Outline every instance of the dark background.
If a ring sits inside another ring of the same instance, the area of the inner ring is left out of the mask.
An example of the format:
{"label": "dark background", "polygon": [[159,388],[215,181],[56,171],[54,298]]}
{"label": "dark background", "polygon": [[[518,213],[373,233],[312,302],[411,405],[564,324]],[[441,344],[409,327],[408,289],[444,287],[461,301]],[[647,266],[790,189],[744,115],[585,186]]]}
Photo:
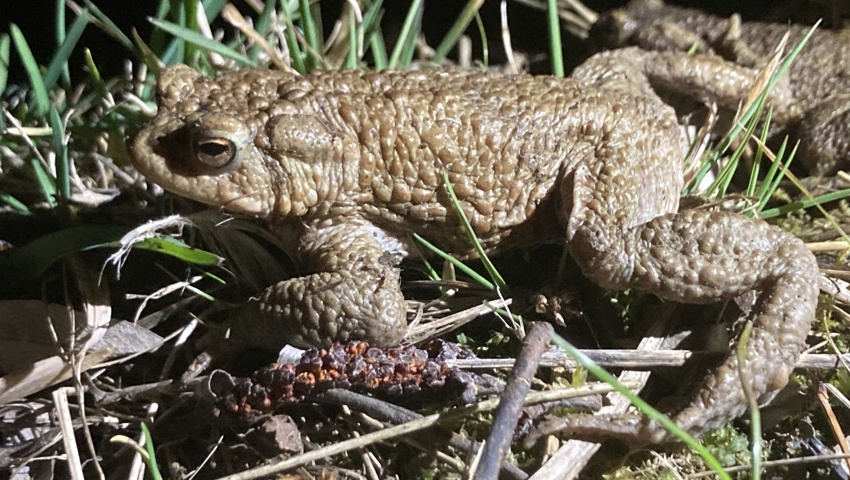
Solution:
{"label": "dark background", "polygon": [[[21,28],[38,63],[45,66],[56,47],[54,20],[55,0],[0,0],[0,31],[9,32],[9,23],[13,22]],[[716,0],[703,2],[687,1],[671,1],[667,3],[698,7],[706,11],[725,16],[738,12],[746,20],[762,20],[767,14],[772,21],[790,13],[795,21],[812,21],[811,16],[824,7],[825,0],[786,0],[782,1],[758,0],[749,1]],[[72,73],[73,81],[84,80],[82,47],[88,47],[104,77],[108,78],[120,72],[126,59],[134,57],[96,26],[88,25],[70,64],[77,67]],[[527,53],[535,57],[544,58],[547,48],[545,13],[541,11],[509,0],[509,19],[515,51]],[[144,39],[150,38],[151,26],[146,17],[153,14],[158,2],[151,0],[97,0],[93,2],[128,35],[134,27]],[[426,0],[423,28],[432,46],[445,33],[466,2],[461,0]],[[503,58],[499,33],[499,0],[487,0],[480,12],[489,35],[491,63],[499,63]],[[406,0],[389,0],[384,2],[385,13],[383,27],[389,36],[399,27],[411,2]],[[587,54],[582,43],[565,35],[565,57],[579,62]],[[624,0],[586,0],[585,5],[599,12],[626,5]],[[26,83],[18,56],[13,47],[10,70],[10,83]],[[335,18],[342,2],[338,0],[322,0],[322,11],[328,23]],[[475,46],[476,57],[480,55],[477,28],[473,25],[469,33]],[[65,15],[69,24],[76,17],[69,9]],[[235,5],[247,13],[243,3],[236,1]]]}

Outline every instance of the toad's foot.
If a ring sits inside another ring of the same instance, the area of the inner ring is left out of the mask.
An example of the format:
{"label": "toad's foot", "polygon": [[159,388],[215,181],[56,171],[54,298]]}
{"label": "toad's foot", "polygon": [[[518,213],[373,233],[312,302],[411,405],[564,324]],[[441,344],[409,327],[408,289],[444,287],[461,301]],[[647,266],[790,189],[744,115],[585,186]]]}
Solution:
{"label": "toad's foot", "polygon": [[[799,44],[810,32],[811,26],[780,23],[742,22],[735,15],[730,19],[713,16],[701,11],[669,5],[660,0],[632,0],[626,9],[611,11],[601,16],[591,29],[590,38],[600,48],[617,48],[633,44],[646,50],[687,52],[693,49],[703,53],[717,52],[718,67],[713,71],[717,85],[725,84],[726,71],[735,67],[761,67],[767,64],[786,35],[789,50]],[[781,80],[787,83],[792,94],[780,102],[769,105],[773,108],[771,135],[780,138],[787,133],[801,141],[798,155],[812,175],[828,175],[850,166],[850,129],[848,121],[850,100],[846,93],[850,84],[850,63],[847,59],[848,38],[839,32],[820,28],[812,32],[806,45],[798,54]],[[736,108],[737,102],[746,98],[749,93],[745,88],[736,94],[730,89],[720,97],[707,97],[728,108]],[[680,83],[664,85],[682,94],[700,93],[701,85]]]}
{"label": "toad's foot", "polygon": [[842,169],[847,169],[850,164],[850,135],[847,131],[850,124],[850,93],[837,93],[808,111],[803,119],[796,127],[795,136],[800,139],[799,154],[807,170],[813,175],[830,175]]}
{"label": "toad's foot", "polygon": [[[599,53],[577,68],[572,76],[594,84],[615,73],[624,77],[633,85],[644,83],[647,93],[654,91],[649,87],[664,88],[706,102],[715,102],[726,108],[736,110],[754,89],[760,80],[761,70],[737,65],[715,55],[689,54],[676,51],[650,51],[633,47]],[[806,116],[795,99],[787,80],[782,76],[768,93],[767,102],[772,109],[772,120],[781,123],[799,122]]]}
{"label": "toad's foot", "polygon": [[303,268],[314,273],[280,282],[268,288],[245,306],[231,322],[233,340],[236,345],[275,349],[288,343],[300,347],[326,347],[336,341],[363,340],[377,347],[397,345],[407,330],[406,306],[400,287],[400,276],[391,252],[387,252],[368,227],[368,223],[355,219],[330,226],[307,226],[301,236],[298,255]]}
{"label": "toad's foot", "polygon": [[[664,215],[639,226],[625,228],[605,222],[604,218],[618,218],[617,214],[634,207],[634,202],[621,202],[623,196],[604,194],[605,188],[592,188],[582,191],[578,180],[573,219],[584,219],[582,224],[570,225],[572,254],[588,278],[610,289],[635,288],[654,293],[665,299],[688,303],[703,303],[732,298],[753,291],[757,294],[755,304],[745,318],[752,323],[752,331],[746,345],[745,378],[739,378],[736,354],[730,353],[720,366],[707,375],[688,406],[673,415],[674,421],[690,434],[700,435],[717,428],[745,412],[747,403],[741,385],[742,381],[747,384],[760,404],[769,401],[787,382],[792,369],[804,347],[817,302],[819,271],[814,257],[799,239],[766,223],[728,212],[688,211]],[[670,439],[668,433],[657,422],[604,419],[578,416],[568,421],[565,428],[580,437],[618,437],[633,441],[658,443]],[[595,182],[590,177],[582,182]]]}

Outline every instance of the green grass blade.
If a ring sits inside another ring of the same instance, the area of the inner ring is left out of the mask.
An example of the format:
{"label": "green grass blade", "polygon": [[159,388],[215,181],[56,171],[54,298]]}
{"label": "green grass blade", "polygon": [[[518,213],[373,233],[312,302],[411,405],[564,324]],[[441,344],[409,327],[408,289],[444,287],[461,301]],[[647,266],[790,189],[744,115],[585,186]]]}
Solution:
{"label": "green grass blade", "polygon": [[382,12],[381,8],[384,0],[376,0],[370,4],[363,13],[363,23],[362,27],[364,32],[368,35],[372,33],[376,29],[380,30],[380,19],[382,16]]}
{"label": "green grass blade", "polygon": [[[432,266],[427,257],[422,249],[422,247],[427,241],[421,244],[415,241],[411,243],[418,257],[423,263],[423,268],[425,273],[432,281],[436,282],[440,281],[441,277],[439,273],[437,273],[436,269]],[[436,248],[438,247],[432,245],[434,250],[440,250]]]}
{"label": "green grass blade", "polygon": [[[216,298],[209,294],[190,284],[187,284],[183,287],[187,290],[210,302],[215,302]],[[185,281],[177,276],[176,276],[164,267],[157,264],[157,266],[165,275],[171,279],[176,283],[181,283]]]}
{"label": "green grass blade", "polygon": [[[715,197],[720,198],[725,195],[733,179],[741,158],[748,144],[746,141],[741,141],[731,155],[730,160],[724,168],[721,176],[722,180],[717,187]],[[766,95],[763,101],[757,102],[757,107],[748,125],[742,138],[751,139],[762,115],[766,101]]]}
{"label": "green grass blade", "polygon": [[65,128],[61,118],[57,109],[51,105],[48,118],[48,123],[52,130],[53,146],[56,157],[56,184],[58,188],[58,195],[61,200],[63,205],[67,205],[67,201],[70,199],[70,181],[67,145],[65,141]]}
{"label": "green grass blade", "polygon": [[234,60],[250,67],[256,67],[256,63],[249,58],[231,48],[224,45],[204,36],[204,35],[168,21],[157,19],[151,19],[151,22],[157,27],[184,41],[198,46],[205,50],[217,53],[223,56]]}
{"label": "green grass blade", "polygon": [[61,45],[64,41],[66,37],[66,29],[65,0],[55,0],[54,9],[55,16],[54,17],[54,31],[56,43],[57,45]]}
{"label": "green grass blade", "polygon": [[[750,106],[736,126],[728,136],[723,139],[722,146],[711,152],[711,157],[707,164],[715,165],[732,144],[733,140],[738,137],[740,131],[744,129],[743,139],[750,139],[753,134],[764,109],[769,91],[766,87],[759,94],[757,100]],[[724,165],[717,177],[706,190],[706,196],[710,198],[720,198],[724,196],[733,178],[741,157],[748,144],[748,141],[740,141],[729,157],[729,161]]]}
{"label": "green grass blade", "polygon": [[387,65],[389,69],[397,69],[403,53],[408,45],[415,46],[416,36],[411,33],[417,20],[422,10],[422,0],[414,0],[409,9],[406,16],[396,44],[393,49],[390,59]]}
{"label": "green grass blade", "polygon": [[32,158],[30,161],[31,167],[34,173],[41,192],[46,202],[52,207],[56,207],[56,187],[54,181],[37,158]]}
{"label": "green grass blade", "polygon": [[[710,198],[720,198],[724,196],[733,178],[738,166],[740,158],[749,143],[743,141],[738,144],[736,148],[730,156],[729,160],[723,167],[714,181],[709,186],[706,191],[706,196]],[[758,118],[760,117],[759,106],[757,106],[746,127],[747,128],[743,138],[750,138],[756,126]],[[717,157],[712,159],[712,163],[718,161],[720,154]],[[727,151],[725,148],[718,153]]]}
{"label": "green grass blade", "polygon": [[51,90],[58,80],[61,75],[68,78],[68,60],[73,50],[77,44],[89,21],[89,12],[84,8],[73,23],[67,35],[57,51],[55,52],[44,77],[44,84],[47,91]]}
{"label": "green grass blade", "polygon": [[558,4],[557,0],[547,0],[547,20],[550,45],[550,51],[552,66],[552,74],[559,77],[564,77],[565,73],[564,68],[558,11]]}
{"label": "green grass blade", "polygon": [[380,30],[377,30],[369,36],[369,50],[372,54],[375,69],[379,71],[388,68],[389,64],[386,47],[383,35]]}
{"label": "green grass blade", "polygon": [[22,285],[28,285],[40,278],[51,265],[66,255],[88,248],[100,243],[116,242],[128,231],[125,227],[85,225],[54,231],[21,246],[14,248],[6,255],[0,256],[0,269],[3,273],[0,283],[0,291],[5,291],[4,284],[13,282],[18,285],[8,285],[8,287],[18,288]]}
{"label": "green grass blade", "polygon": [[817,196],[812,199],[806,199],[794,202],[774,208],[763,210],[760,215],[762,218],[767,219],[787,214],[791,212],[812,207],[817,204],[822,204],[850,198],[850,189],[844,189]]}
{"label": "green grass blade", "polygon": [[411,32],[410,39],[411,41],[405,43],[399,61],[399,66],[404,69],[408,69],[414,57],[415,51],[416,53],[417,40],[421,34],[422,21],[424,14],[424,7],[417,11]]}
{"label": "green grass blade", "polygon": [[[220,14],[224,7],[231,0],[205,0],[202,2],[207,19],[213,19],[217,18]],[[273,5],[277,2],[267,2]]]}
{"label": "green grass blade", "polygon": [[23,34],[17,25],[13,23],[10,26],[11,37],[29,79],[34,101],[33,110],[33,114],[38,117],[44,116],[47,112],[50,104],[49,97],[37,64],[26,40]]}
{"label": "green grass blade", "polygon": [[28,215],[32,213],[27,206],[12,195],[0,192],[0,202],[4,202],[16,211],[21,214]]}
{"label": "green grass blade", "polygon": [[384,0],[376,0],[370,4],[363,14],[363,30],[366,41],[364,47],[364,52],[369,51],[371,52],[375,69],[380,70],[385,69],[388,63],[386,47],[383,40],[383,36],[380,27],[380,21],[382,17],[382,12],[381,7]]}
{"label": "green grass blade", "polygon": [[[770,164],[769,169],[765,175],[765,179],[756,191],[755,195],[760,201],[767,198],[767,192],[770,188],[769,185],[772,179],[776,178],[777,173],[782,166],[781,162],[775,161]],[[786,137],[780,147],[779,152],[783,154],[786,147],[788,139]]]}
{"label": "green grass blade", "polygon": [[343,66],[347,69],[356,69],[358,62],[358,37],[360,37],[354,11],[349,11],[349,40],[348,51]]}
{"label": "green grass blade", "polygon": [[[145,239],[140,242],[133,244],[133,248],[157,252],[170,256],[194,265],[203,266],[216,266],[222,263],[223,259],[219,256],[201,249],[192,247],[181,241],[170,236],[164,235],[157,235]],[[103,246],[120,246],[115,244]]]}
{"label": "green grass blade", "polygon": [[[0,36],[0,95],[5,91],[7,85],[10,59],[10,38],[8,34],[2,33]],[[5,126],[5,119],[0,115],[0,127]]]}
{"label": "green grass blade", "polygon": [[[58,45],[63,45],[66,39],[66,13],[64,0],[56,0],[55,7],[54,5],[55,17],[54,28],[56,43]],[[65,62],[61,74],[64,85],[70,85],[70,74],[67,62]]]}
{"label": "green grass blade", "polygon": [[[198,10],[199,4],[198,0],[183,0],[182,4],[185,15],[182,17],[184,21],[181,25],[189,31],[196,32],[200,32],[198,20]],[[194,64],[199,54],[197,46],[191,42],[186,42],[184,56],[184,60],[187,60],[189,64]]]}
{"label": "green grass blade", "polygon": [[443,170],[443,181],[452,201],[455,211],[460,218],[461,224],[475,251],[490,276],[498,287],[504,292],[509,291],[506,283],[487,255],[483,247],[477,237],[470,223],[463,210],[450,182],[447,171]]}
{"label": "green grass blade", "polygon": [[[153,29],[150,38],[149,47],[152,52],[164,52],[169,41],[168,36],[164,31],[157,29]],[[165,19],[171,8],[171,4],[170,0],[160,0],[154,15],[153,18],[160,19]],[[137,32],[134,28],[132,32],[135,38],[139,36]],[[151,65],[145,62],[149,69]]]}
{"label": "green grass blade", "polygon": [[751,387],[750,373],[746,368],[746,360],[748,351],[747,346],[752,332],[753,324],[751,319],[746,322],[737,346],[736,353],[738,363],[737,368],[743,391],[750,411],[751,431],[750,437],[751,443],[751,479],[758,480],[761,478],[761,453],[762,439],[761,420],[759,403]]}
{"label": "green grass blade", "polygon": [[[748,136],[743,138],[748,140],[757,123],[759,117],[764,110],[769,92],[773,89],[779,78],[786,72],[801,50],[805,45],[819,24],[819,22],[808,31],[804,37],[789,54],[767,81],[765,86],[760,93],[758,97],[742,115],[716,148],[706,154],[694,181],[684,190],[683,194],[692,194],[701,182],[704,175],[708,173],[723,153],[729,149],[742,130],[748,130]],[[711,187],[719,187],[723,182],[727,181],[725,176],[722,181],[717,178]],[[722,175],[732,175],[728,172]],[[742,146],[748,142],[741,142]],[[763,203],[765,199],[761,198]]]}
{"label": "green grass blade", "polygon": [[[272,23],[272,16],[276,11],[277,2],[269,1],[264,4],[263,9],[260,14],[255,23],[255,29],[261,36],[265,36],[270,30]],[[262,51],[262,49],[256,44],[251,47],[249,55],[252,61],[257,62]]]}
{"label": "green grass blade", "polygon": [[815,30],[819,26],[820,22],[819,20],[806,34],[802,39],[789,54],[779,67],[768,80],[758,99],[750,109],[742,116],[741,121],[735,126],[728,142],[732,142],[731,141],[749,120],[751,116],[756,114],[757,111],[762,111],[766,102],[768,94],[772,90],[779,79],[788,69],[799,53],[808,41]]}
{"label": "green grass blade", "polygon": [[482,46],[482,63],[485,68],[489,67],[489,44],[486,32],[486,29],[484,25],[479,11],[475,13],[475,18],[481,40]]}
{"label": "green grass blade", "polygon": [[414,233],[413,237],[429,250],[450,263],[477,282],[489,290],[496,290],[496,286],[491,282],[476,272],[471,268],[459,260],[443,251],[419,235]]}
{"label": "green grass blade", "polygon": [[255,22],[255,30],[262,35],[266,35],[271,27],[272,21],[272,16],[275,12],[276,2],[266,2],[263,9]]}
{"label": "green grass blade", "polygon": [[105,32],[116,40],[125,48],[130,51],[132,51],[133,45],[132,41],[121,30],[118,26],[95,5],[89,0],[85,0],[86,7],[91,13],[93,17],[101,23]]}
{"label": "green grass blade", "polygon": [[284,36],[290,56],[292,67],[298,72],[302,74],[308,73],[307,64],[305,61],[305,54],[299,41],[296,33],[296,29],[292,20],[291,12],[285,12],[283,15],[283,19],[286,25],[286,29],[284,31]]}
{"label": "green grass blade", "polygon": [[89,74],[92,83],[97,94],[101,98],[108,96],[108,88],[101,75],[91,55],[91,52],[87,47],[84,51],[84,58]]}
{"label": "green grass blade", "polygon": [[221,285],[227,285],[227,281],[225,280],[221,277],[212,273],[213,272],[202,271],[204,272],[202,272],[205,277],[209,278],[218,283]]}
{"label": "green grass blade", "polygon": [[[762,188],[759,195],[759,203],[756,211],[761,212],[759,211],[763,210],[784,177],[787,171],[799,145],[799,141],[798,141],[789,155],[788,160],[784,162],[778,174],[770,177],[770,182],[763,182]],[[783,163],[780,161],[784,156],[788,140],[786,136],[777,154],[777,160],[773,163],[778,164]]]}
{"label": "green grass blade", "polygon": [[147,457],[143,457],[149,470],[153,480],[162,480],[162,476],[158,468],[153,440],[150,431],[144,422],[141,423],[141,428],[145,441],[144,447],[147,453]]}
{"label": "green grass blade", "polygon": [[[134,29],[132,33],[137,52],[140,59],[146,66],[150,74],[156,77],[160,72],[160,66],[158,58],[152,47],[148,46],[140,36],[136,30]],[[155,87],[151,84],[147,84],[142,86],[142,91],[141,98],[152,98],[150,93]],[[160,30],[155,30],[160,32]]]}
{"label": "green grass blade", "polygon": [[[14,249],[6,255],[0,256],[0,269],[4,274],[0,279],[0,292],[18,291],[22,286],[26,288],[38,280],[51,265],[71,253],[99,248],[120,248],[122,239],[127,233],[127,227],[91,225],[83,225],[55,231]],[[194,265],[204,267],[218,266],[223,262],[222,258],[209,252],[189,246],[177,239],[159,234],[132,245],[134,249],[139,249],[162,253]],[[9,200],[0,193],[0,200]]]}
{"label": "green grass blade", "polygon": [[326,49],[324,41],[324,35],[321,10],[322,0],[310,0],[310,16],[313,22],[313,25],[316,31],[317,42],[315,46],[311,45],[313,51],[318,53],[320,55],[317,59],[322,66],[325,66],[325,62],[324,53]]}
{"label": "green grass blade", "polygon": [[[300,24],[304,33],[304,37],[307,44],[312,52],[320,53],[324,50],[318,34],[318,28],[313,17],[309,0],[299,0]],[[321,67],[321,60],[308,53],[306,60],[306,67],[311,70]]]}
{"label": "green grass blade", "polygon": [[[161,51],[160,57],[163,63],[167,65],[178,63],[187,63],[186,52],[186,40],[178,36],[172,34],[172,36],[167,43],[165,49]],[[168,12],[171,23],[185,29],[186,19],[186,13],[181,2],[176,1],[172,3]],[[157,20],[168,21],[164,17]],[[153,31],[161,31],[158,28]]]}
{"label": "green grass blade", "polygon": [[[747,186],[744,192],[746,196],[752,196],[755,194],[758,183],[761,162],[764,155],[764,149],[760,147],[756,149],[756,150],[754,159]],[[766,145],[769,130],[769,126],[771,122],[773,110],[770,107],[765,115],[761,136],[759,140],[761,145]]]}
{"label": "green grass blade", "polygon": [[182,38],[172,38],[168,45],[161,55],[160,58],[163,64],[168,65],[179,63],[186,63],[187,61],[185,56],[186,46],[186,41]]}
{"label": "green grass blade", "polygon": [[692,195],[701,184],[706,176],[711,170],[716,161],[715,157],[701,162],[701,164],[694,177],[694,180],[683,190],[683,195]]}
{"label": "green grass blade", "polygon": [[473,19],[484,2],[484,0],[468,0],[460,14],[450,28],[447,33],[437,47],[432,60],[437,63],[441,62],[449,52],[457,43],[459,39]]}
{"label": "green grass blade", "polygon": [[689,447],[699,454],[720,479],[731,480],[731,478],[717,459],[708,449],[677,425],[669,418],[648,404],[632,391],[623,385],[612,375],[591,360],[567,341],[554,333],[552,339],[553,343],[563,350],[573,359],[594,376],[610,385],[619,393],[626,397],[640,412],[661,425]]}
{"label": "green grass blade", "polygon": [[808,31],[803,38],[789,54],[785,61],[780,66],[776,73],[771,78],[765,90],[769,91],[776,83],[781,76],[789,69],[791,64],[809,40],[817,28],[819,28],[821,22],[819,19]]}

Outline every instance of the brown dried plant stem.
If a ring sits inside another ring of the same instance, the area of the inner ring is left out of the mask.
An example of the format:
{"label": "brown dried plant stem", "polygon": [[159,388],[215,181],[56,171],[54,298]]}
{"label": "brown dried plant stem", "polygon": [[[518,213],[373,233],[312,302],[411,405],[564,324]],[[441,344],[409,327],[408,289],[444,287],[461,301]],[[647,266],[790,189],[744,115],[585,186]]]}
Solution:
{"label": "brown dried plant stem", "polygon": [[524,404],[524,399],[530,388],[532,380],[542,357],[548,348],[554,330],[551,324],[542,322],[531,322],[529,326],[528,334],[525,338],[510,377],[501,398],[490,435],[486,442],[479,466],[474,478],[478,480],[497,479],[501,466],[510,447],[520,412]]}

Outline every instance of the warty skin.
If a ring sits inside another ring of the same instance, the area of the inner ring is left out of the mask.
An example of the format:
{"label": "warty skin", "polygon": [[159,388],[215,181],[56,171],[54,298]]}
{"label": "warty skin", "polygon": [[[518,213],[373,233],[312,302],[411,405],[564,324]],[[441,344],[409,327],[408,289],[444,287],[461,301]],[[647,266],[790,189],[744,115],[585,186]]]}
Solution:
{"label": "warty skin", "polygon": [[[771,136],[781,139],[788,135],[800,142],[796,156],[812,175],[828,175],[850,168],[850,49],[850,36],[844,33],[817,28],[791,64],[781,87],[788,93],[774,99],[769,105],[772,109]],[[667,5],[661,0],[632,0],[626,8],[605,12],[591,29],[590,38],[598,47],[617,48],[636,46],[646,50],[687,52],[693,49],[706,54],[711,53],[727,61],[717,63],[716,76],[721,85],[731,63],[743,68],[758,69],[765,67],[784,37],[788,35],[784,54],[792,51],[811,30],[812,26],[780,23],[748,22],[714,16],[698,10]],[[717,96],[699,96],[699,91],[686,84],[671,85],[677,92],[696,95],[699,100],[716,101],[723,106],[735,110],[748,92],[733,88]]]}
{"label": "warty skin", "polygon": [[[463,209],[487,251],[494,252],[544,242],[564,243],[588,279],[608,289],[637,288],[680,303],[709,303],[755,291],[757,300],[747,315],[754,325],[747,347],[747,369],[752,390],[764,402],[785,384],[805,343],[817,302],[819,273],[814,258],[801,241],[774,226],[730,212],[677,211],[682,181],[682,161],[688,146],[672,109],[655,96],[649,82],[698,81],[712,75],[715,58],[627,49],[595,55],[567,79],[468,71],[381,72],[323,71],[302,77],[280,71],[242,70],[207,79],[185,65],[166,68],[157,82],[159,114],[129,142],[135,166],[150,180],[179,195],[267,222],[275,231],[296,231],[298,259],[306,274],[272,285],[245,306],[231,323],[235,343],[276,349],[284,345],[325,346],[332,342],[362,339],[380,347],[399,343],[407,327],[397,259],[410,253],[409,234],[417,233],[448,252],[467,257],[473,254],[443,185],[442,172],[446,171]],[[672,416],[685,430],[698,435],[722,425],[747,410],[733,354],[709,372],[690,403]],[[571,416],[568,429],[578,436],[614,436],[639,441],[662,442],[668,435],[658,424],[633,417]],[[747,69],[732,70],[740,74],[740,88],[748,87]]]}

